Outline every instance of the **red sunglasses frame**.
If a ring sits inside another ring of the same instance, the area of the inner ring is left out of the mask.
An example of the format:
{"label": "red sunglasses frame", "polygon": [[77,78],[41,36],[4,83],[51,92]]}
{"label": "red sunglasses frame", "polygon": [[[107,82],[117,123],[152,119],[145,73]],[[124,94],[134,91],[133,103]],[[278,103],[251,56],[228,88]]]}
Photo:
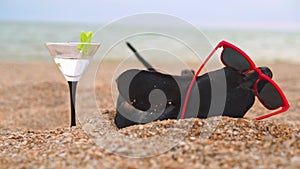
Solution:
{"label": "red sunglasses frame", "polygon": [[[265,115],[254,118],[255,120],[259,120],[263,119],[279,114],[288,110],[290,106],[283,92],[275,82],[269,77],[263,73],[262,72],[254,63],[248,55],[243,51],[234,45],[230,43],[225,41],[222,41],[218,43],[218,44],[209,55],[201,65],[195,74],[188,88],[181,114],[180,118],[183,119],[185,114],[186,109],[191,90],[199,74],[202,70],[204,66],[217,50],[222,47],[225,49],[226,48],[231,48],[235,50],[241,54],[248,62],[250,66],[249,70],[243,73],[246,74],[251,71],[255,71],[258,73],[259,77],[256,82],[255,81],[254,88],[255,94],[264,107],[265,107],[270,110],[274,110],[279,108],[271,108],[264,104],[264,103],[260,98],[257,91],[257,84],[258,84],[260,80],[265,80],[269,82],[278,92],[280,95],[282,99],[282,106],[281,104],[282,109],[279,110]],[[222,57],[221,56],[221,60],[223,64],[227,66],[228,65],[224,62]]]}

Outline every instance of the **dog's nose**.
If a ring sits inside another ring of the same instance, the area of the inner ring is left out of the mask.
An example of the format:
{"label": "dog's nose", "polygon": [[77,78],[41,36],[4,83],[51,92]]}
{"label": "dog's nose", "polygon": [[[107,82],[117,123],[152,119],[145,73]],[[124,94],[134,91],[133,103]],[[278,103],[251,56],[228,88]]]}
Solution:
{"label": "dog's nose", "polygon": [[273,76],[273,74],[271,70],[267,67],[263,66],[264,67],[259,67],[259,68],[262,72],[263,73],[269,77],[272,78]]}

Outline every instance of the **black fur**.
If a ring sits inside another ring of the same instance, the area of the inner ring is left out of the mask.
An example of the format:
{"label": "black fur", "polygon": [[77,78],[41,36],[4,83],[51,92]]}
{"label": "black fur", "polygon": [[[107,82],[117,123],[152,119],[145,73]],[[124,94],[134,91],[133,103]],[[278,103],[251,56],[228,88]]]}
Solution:
{"label": "black fur", "polygon": [[[179,117],[187,89],[192,78],[192,76],[173,76],[154,71],[150,71],[131,69],[121,74],[117,80],[117,84],[120,95],[119,96],[117,106],[117,113],[115,118],[115,122],[118,128],[126,127],[131,125],[148,123],[155,120],[176,119]],[[193,117],[204,118],[220,115],[234,117],[243,117],[252,106],[254,104],[255,96],[252,88],[258,77],[256,72],[247,74],[246,76],[233,68],[229,67],[226,67],[215,71],[210,72],[198,77],[190,96],[186,112],[185,118]],[[217,105],[211,104],[212,83],[215,88],[224,88],[224,84],[226,84],[226,101],[222,112],[209,112],[212,107]],[[261,67],[262,72],[272,77],[272,72],[267,67]],[[159,89],[154,95],[152,99],[149,99],[149,94],[155,89]],[[219,76],[224,75],[225,72],[225,78],[216,78]],[[163,91],[164,96],[158,91]],[[197,107],[193,106],[195,105],[200,105]]]}

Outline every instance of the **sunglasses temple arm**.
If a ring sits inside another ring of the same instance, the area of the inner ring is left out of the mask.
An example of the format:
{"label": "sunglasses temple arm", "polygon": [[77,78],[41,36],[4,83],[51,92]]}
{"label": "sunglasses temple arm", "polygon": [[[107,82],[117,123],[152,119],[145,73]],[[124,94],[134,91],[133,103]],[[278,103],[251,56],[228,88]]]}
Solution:
{"label": "sunglasses temple arm", "polygon": [[192,88],[195,82],[197,77],[200,73],[202,70],[204,66],[213,55],[220,46],[219,47],[219,43],[208,56],[205,60],[201,65],[193,77],[193,78],[188,88],[184,102],[180,117],[180,119],[183,119],[185,115],[186,110],[189,98]]}
{"label": "sunglasses temple arm", "polygon": [[268,114],[254,118],[254,120],[260,120],[271,117],[272,116],[279,114],[286,111],[288,108],[282,108],[282,109],[269,114]]}

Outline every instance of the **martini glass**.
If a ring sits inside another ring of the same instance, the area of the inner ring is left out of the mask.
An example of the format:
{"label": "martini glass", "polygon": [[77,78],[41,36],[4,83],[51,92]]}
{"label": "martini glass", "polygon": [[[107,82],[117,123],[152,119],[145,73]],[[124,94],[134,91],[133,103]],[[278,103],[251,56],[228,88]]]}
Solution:
{"label": "martini glass", "polygon": [[76,87],[79,80],[81,76],[87,67],[91,59],[94,55],[98,49],[100,45],[99,43],[91,43],[71,42],[65,43],[45,43],[46,48],[49,50],[51,56],[53,57],[56,64],[68,82],[70,94],[71,114],[71,127],[76,125],[75,99],[76,97]]}

